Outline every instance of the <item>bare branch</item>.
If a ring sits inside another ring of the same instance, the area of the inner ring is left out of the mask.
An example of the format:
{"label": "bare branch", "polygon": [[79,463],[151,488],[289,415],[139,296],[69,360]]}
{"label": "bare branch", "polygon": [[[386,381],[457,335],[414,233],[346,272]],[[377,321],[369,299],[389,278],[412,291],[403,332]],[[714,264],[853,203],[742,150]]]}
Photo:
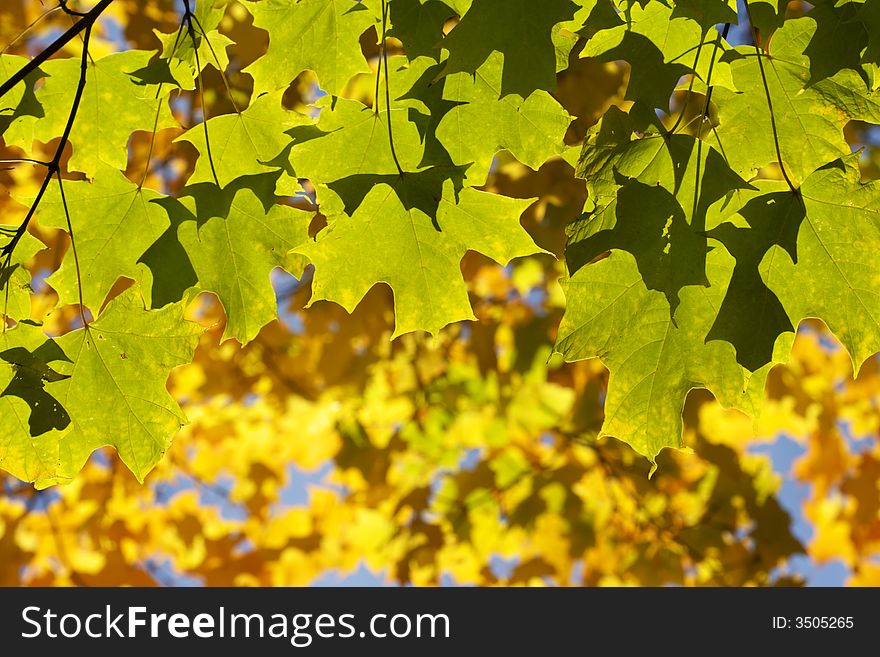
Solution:
{"label": "bare branch", "polygon": [[23,81],[42,64],[84,30],[90,29],[96,20],[114,0],[101,0],[97,5],[87,13],[68,30],[60,36],[0,86],[0,98],[12,90],[17,84]]}

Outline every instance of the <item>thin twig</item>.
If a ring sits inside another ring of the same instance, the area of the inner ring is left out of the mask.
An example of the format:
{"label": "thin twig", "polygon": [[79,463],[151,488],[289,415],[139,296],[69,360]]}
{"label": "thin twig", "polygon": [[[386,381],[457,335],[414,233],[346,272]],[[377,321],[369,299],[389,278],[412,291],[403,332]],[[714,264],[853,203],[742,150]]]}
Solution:
{"label": "thin twig", "polygon": [[707,79],[706,83],[708,88],[703,109],[701,113],[701,120],[698,129],[698,139],[702,133],[702,125],[708,117],[709,108],[715,85],[711,85],[711,79],[717,54],[717,50],[722,40],[726,39],[730,28],[730,23],[726,23],[721,34],[720,39],[716,41],[712,59],[707,74]]}
{"label": "thin twig", "polygon": [[[383,34],[383,39],[380,45],[380,50],[377,63],[377,71],[375,81],[374,99],[373,104],[374,115],[378,116],[380,109],[379,98],[380,100],[380,81],[382,76],[384,47],[384,32]],[[385,14],[383,5],[383,18]]]}
{"label": "thin twig", "polygon": [[14,38],[7,44],[2,51],[2,54],[7,53],[9,49],[24,37],[42,21],[61,9],[59,5],[48,10],[36,18],[28,25]]}
{"label": "thin twig", "polygon": [[[86,85],[89,58],[88,47],[94,20],[86,23],[80,69],[80,77],[74,95],[68,119],[52,160],[47,163],[47,171],[39,190],[24,219],[20,224],[7,244],[0,248],[0,257],[2,257],[2,269],[8,269],[12,263],[12,256],[16,247],[27,231],[29,225],[48,187],[50,181],[54,175],[60,176],[60,162],[69,139],[78,111]],[[9,286],[7,282],[5,286],[5,297],[3,313],[4,320],[2,329],[5,331],[8,315]],[[81,292],[81,279],[78,278],[79,287]],[[73,236],[71,232],[71,241],[73,244]],[[113,0],[107,0],[107,4]],[[81,22],[88,20],[84,18]]]}

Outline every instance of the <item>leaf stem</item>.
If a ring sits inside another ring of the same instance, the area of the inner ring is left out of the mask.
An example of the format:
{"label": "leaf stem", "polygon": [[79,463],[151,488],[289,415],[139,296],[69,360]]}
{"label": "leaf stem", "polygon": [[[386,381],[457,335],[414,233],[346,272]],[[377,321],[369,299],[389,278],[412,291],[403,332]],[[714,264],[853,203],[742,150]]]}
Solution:
{"label": "leaf stem", "polygon": [[759,44],[759,33],[753,22],[748,1],[746,0],[744,4],[747,15],[753,35],[757,59],[770,117],[773,140],[777,157],[777,161],[784,179],[793,194],[800,197],[799,191],[795,186],[787,173],[782,155],[781,150],[769,86],[766,75],[763,63],[763,59],[767,54]]}
{"label": "leaf stem", "polygon": [[[696,50],[694,63],[692,68],[693,72],[690,78],[685,98],[685,101],[677,119],[672,127],[665,135],[668,136],[675,134],[684,116],[685,111],[692,95],[694,81],[697,75],[696,72],[702,48],[704,44],[705,32],[701,36],[699,44]],[[714,52],[713,54],[713,60],[710,64],[710,73],[711,71],[711,64],[714,63]]]}
{"label": "leaf stem", "polygon": [[184,0],[185,11],[182,22],[186,23],[188,34],[191,40],[196,62],[198,89],[199,93],[200,105],[202,112],[202,122],[206,144],[206,150],[213,178],[216,185],[220,187],[219,180],[216,171],[210,141],[208,123],[208,114],[205,102],[203,81],[200,61],[193,22],[194,15],[190,4],[190,0]]}
{"label": "leaf stem", "polygon": [[82,290],[82,280],[81,271],[73,228],[71,218],[61,175],[58,169],[55,173],[58,181],[62,203],[66,219],[76,273],[80,315],[84,328],[88,328],[88,322],[86,318]]}
{"label": "leaf stem", "polygon": [[381,57],[380,61],[384,63],[385,95],[389,140],[392,157],[396,167],[400,176],[404,176],[404,171],[399,161],[395,148],[392,124],[392,120],[390,90],[386,43],[387,39],[387,23],[389,11],[389,6],[387,0],[382,0],[382,30]]}
{"label": "leaf stem", "polygon": [[29,158],[11,158],[9,159],[4,159],[0,160],[0,164],[15,164],[28,163],[47,167],[51,164],[48,162],[38,160]]}
{"label": "leaf stem", "polygon": [[192,17],[201,32],[211,54],[214,59],[218,71],[226,89],[229,100],[237,114],[241,114],[241,111],[234,99],[231,86],[217,54],[209,40],[207,33],[201,24],[197,16],[193,14]]}
{"label": "leaf stem", "polygon": [[[138,187],[139,190],[143,188],[150,170],[150,165],[154,151],[156,135],[163,99],[160,99],[160,94],[164,83],[159,83],[156,93],[157,107],[147,156],[142,177]],[[175,40],[171,52],[171,57],[176,53],[184,27],[184,23],[182,19],[176,33]]]}

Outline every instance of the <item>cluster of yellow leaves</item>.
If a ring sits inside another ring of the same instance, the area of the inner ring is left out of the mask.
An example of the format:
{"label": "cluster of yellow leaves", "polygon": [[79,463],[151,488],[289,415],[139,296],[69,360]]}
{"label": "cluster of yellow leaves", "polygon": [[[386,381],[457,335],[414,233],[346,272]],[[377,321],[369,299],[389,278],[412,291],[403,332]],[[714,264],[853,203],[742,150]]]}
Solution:
{"label": "cluster of yellow leaves", "polygon": [[798,359],[776,376],[768,387],[768,395],[775,400],[780,411],[800,420],[779,428],[803,445],[805,453],[794,465],[794,476],[813,487],[804,507],[805,516],[812,523],[815,533],[808,547],[809,555],[818,562],[839,558],[854,573],[851,583],[861,585],[880,585],[880,442],[876,439],[880,428],[880,368],[875,357],[863,367],[857,380],[853,380],[851,359],[837,344],[820,344],[824,337],[821,326],[801,336],[797,348]]}
{"label": "cluster of yellow leaves", "polygon": [[[773,571],[802,549],[789,531],[790,519],[775,497],[779,482],[766,457],[749,453],[751,421],[695,393],[686,412],[692,453],[664,454],[658,472],[649,481],[646,462],[618,443],[594,444],[588,438],[599,426],[605,373],[596,362],[562,366],[547,362],[554,318],[553,264],[518,263],[509,274],[481,262],[469,262],[481,322],[447,332],[435,342],[414,335],[390,344],[390,299],[378,289],[351,318],[329,303],[293,313],[306,327],[296,332],[276,322],[245,350],[232,343],[218,344],[218,325],[205,336],[195,363],[178,371],[171,386],[192,420],[145,486],[139,486],[114,458],[94,459],[74,483],[49,492],[24,489],[0,499],[0,558],[4,583],[51,584],[138,584],[166,582],[157,563],[208,584],[307,584],[328,570],[351,571],[361,563],[395,581],[430,584],[446,581],[483,584],[585,583],[590,584],[762,584],[775,581]],[[877,551],[877,368],[869,365],[854,383],[845,353],[819,345],[820,332],[807,331],[797,340],[793,364],[775,373],[759,431],[768,441],[782,432],[805,444],[795,475],[814,486],[805,512],[817,531],[807,550],[816,559],[841,558],[854,569],[853,583],[871,583]],[[306,503],[283,504],[283,491],[314,471]],[[223,323],[217,305],[204,298],[197,314],[207,326]],[[852,453],[844,434],[871,439],[870,449]],[[530,291],[551,290],[538,312],[526,302]],[[301,307],[308,293],[304,284],[290,298],[291,307]],[[502,574],[493,565],[500,559],[514,565]]]}
{"label": "cluster of yellow leaves", "polygon": [[[665,454],[653,479],[644,460],[617,442],[595,444],[586,438],[599,427],[605,373],[597,363],[548,364],[549,336],[557,310],[549,300],[536,312],[514,286],[537,276],[527,260],[508,273],[472,262],[482,322],[448,331],[435,341],[412,335],[390,344],[390,299],[380,289],[350,318],[330,303],[294,313],[307,327],[299,332],[274,323],[248,348],[218,343],[220,311],[210,298],[203,299],[197,315],[213,328],[205,337],[194,364],[178,371],[171,389],[185,404],[191,423],[143,487],[112,459],[94,459],[74,483],[50,492],[22,491],[3,500],[0,551],[5,579],[30,584],[164,583],[184,574],[210,585],[307,584],[329,570],[350,572],[362,564],[394,581],[427,584],[446,582],[485,584],[760,584],[793,582],[777,570],[803,549],[789,531],[790,518],[775,496],[780,482],[765,456],[749,453],[751,421],[695,393],[686,410],[689,452]],[[775,373],[759,431],[768,439],[782,431],[808,446],[795,472],[814,487],[806,512],[817,531],[807,550],[817,559],[841,557],[854,567],[854,583],[865,583],[876,548],[876,451],[850,454],[836,425],[845,419],[857,435],[876,432],[876,370],[870,367],[858,382],[848,380],[845,357],[819,345],[820,332],[807,331],[798,340],[792,365]],[[305,476],[309,480],[307,500],[285,505],[285,492]],[[291,307],[301,306],[307,292],[305,284],[290,297]],[[543,279],[531,290],[554,286]]]}

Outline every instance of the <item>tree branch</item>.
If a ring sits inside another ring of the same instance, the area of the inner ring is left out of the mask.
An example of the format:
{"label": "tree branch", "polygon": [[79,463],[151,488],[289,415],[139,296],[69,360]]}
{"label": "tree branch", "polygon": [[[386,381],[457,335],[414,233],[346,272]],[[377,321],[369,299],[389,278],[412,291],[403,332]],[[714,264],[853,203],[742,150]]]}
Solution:
{"label": "tree branch", "polygon": [[[3,270],[11,265],[12,256],[18,244],[26,232],[31,220],[36,212],[53,176],[58,176],[60,186],[60,162],[71,133],[86,86],[89,53],[88,49],[94,18],[84,25],[85,30],[80,65],[80,76],[74,95],[69,116],[52,160],[46,164],[47,170],[39,190],[25,217],[7,243],[0,248],[0,254]],[[5,332],[8,306],[9,285],[4,284],[5,296],[3,311],[3,329]],[[77,269],[77,280],[81,295],[81,279]],[[107,6],[113,0],[104,0],[96,9],[102,5]],[[70,235],[71,243],[74,239],[72,229]],[[95,18],[101,13],[94,14]],[[83,322],[85,318],[83,313]]]}
{"label": "tree branch", "polygon": [[12,90],[17,84],[25,80],[29,74],[36,70],[42,64],[62,48],[71,40],[84,30],[90,28],[107,7],[111,4],[114,0],[102,0],[88,12],[68,30],[26,64],[15,74],[0,86],[0,98]]}

